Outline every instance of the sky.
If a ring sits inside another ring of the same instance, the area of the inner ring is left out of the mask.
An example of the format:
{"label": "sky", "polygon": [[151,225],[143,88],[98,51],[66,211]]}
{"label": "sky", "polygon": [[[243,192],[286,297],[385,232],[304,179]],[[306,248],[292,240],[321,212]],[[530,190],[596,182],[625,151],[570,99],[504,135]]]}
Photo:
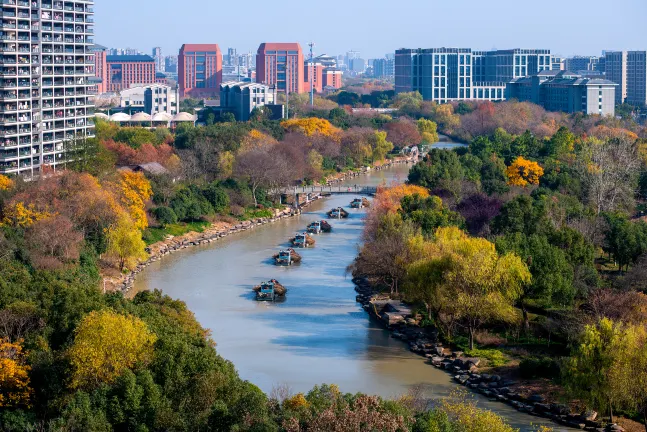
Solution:
{"label": "sky", "polygon": [[218,43],[224,54],[230,46],[242,52],[255,52],[261,42],[300,42],[305,52],[308,42],[315,42],[315,54],[339,55],[351,50],[359,51],[363,59],[379,58],[400,48],[463,47],[480,49],[541,48],[566,57],[574,55],[599,55],[602,50],[647,50],[647,0],[400,0],[355,0],[335,1],[271,0],[95,0],[95,42],[111,48],[136,48],[148,54],[154,46],[162,47],[164,55],[176,54],[183,43]]}

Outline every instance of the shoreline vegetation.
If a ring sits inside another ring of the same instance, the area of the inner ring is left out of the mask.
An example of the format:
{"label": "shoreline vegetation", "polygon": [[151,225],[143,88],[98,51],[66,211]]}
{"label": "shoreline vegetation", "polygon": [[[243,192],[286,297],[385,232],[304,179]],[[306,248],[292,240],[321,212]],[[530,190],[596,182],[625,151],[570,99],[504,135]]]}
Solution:
{"label": "shoreline vegetation", "polygon": [[[432,405],[416,391],[393,400],[341,393],[335,385],[320,385],[303,395],[279,388],[268,396],[238,376],[234,366],[218,355],[212,338],[183,303],[156,292],[142,292],[127,300],[121,292],[102,293],[102,272],[128,273],[147,258],[145,239],[154,240],[173,227],[204,229],[217,221],[243,226],[240,221],[272,218],[280,204],[267,192],[286,185],[313,185],[331,174],[349,172],[398,155],[409,146],[438,142],[437,130],[468,142],[470,147],[431,153],[411,170],[408,185],[383,190],[388,199],[371,206],[363,250],[354,268],[382,293],[407,302],[389,317],[411,310],[411,317],[425,333],[435,328],[444,346],[455,346],[471,358],[480,358],[479,371],[504,377],[512,370],[578,404],[582,411],[595,410],[611,424],[620,413],[623,429],[634,432],[647,411],[647,345],[645,288],[647,225],[643,220],[647,182],[647,128],[631,119],[549,113],[536,106],[519,102],[434,104],[423,101],[418,93],[396,95],[373,82],[357,92],[341,91],[308,106],[307,96],[290,98],[292,119],[272,122],[263,110],[255,110],[249,123],[219,119],[205,108],[201,126],[183,125],[174,130],[125,127],[96,119],[96,139],[65,143],[66,166],[43,167],[37,180],[0,176],[0,426],[8,432],[31,430],[62,431],[300,431],[352,430],[397,432],[466,431],[514,432],[502,418],[459,395]],[[364,105],[395,108],[391,115],[351,110]],[[221,224],[214,235],[229,231]]]}

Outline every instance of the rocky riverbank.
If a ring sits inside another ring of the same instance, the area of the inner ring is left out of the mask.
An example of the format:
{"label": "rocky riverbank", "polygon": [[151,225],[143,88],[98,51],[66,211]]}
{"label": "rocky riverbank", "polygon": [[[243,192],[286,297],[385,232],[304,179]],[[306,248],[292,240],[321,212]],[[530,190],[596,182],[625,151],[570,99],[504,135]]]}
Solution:
{"label": "rocky riverbank", "polygon": [[466,357],[463,352],[454,350],[442,344],[437,330],[428,327],[420,328],[421,316],[413,314],[410,307],[399,300],[393,299],[388,295],[376,291],[366,278],[357,277],[352,280],[356,284],[357,300],[372,319],[376,320],[396,338],[406,343],[411,351],[425,358],[431,367],[439,368],[450,374],[455,382],[494,401],[508,404],[521,412],[549,419],[559,424],[576,429],[598,432],[624,432],[623,428],[616,424],[605,424],[594,410],[582,413],[572,411],[568,405],[547,401],[541,395],[535,394],[524,396],[518,389],[521,383],[492,374],[481,373],[480,368],[484,363],[480,358]]}

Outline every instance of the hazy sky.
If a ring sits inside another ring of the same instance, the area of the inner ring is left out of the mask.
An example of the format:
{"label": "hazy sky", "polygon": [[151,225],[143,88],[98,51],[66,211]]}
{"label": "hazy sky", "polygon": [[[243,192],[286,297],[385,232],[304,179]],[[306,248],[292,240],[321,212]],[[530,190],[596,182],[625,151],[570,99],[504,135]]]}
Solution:
{"label": "hazy sky", "polygon": [[255,51],[261,42],[300,42],[305,50],[309,40],[316,43],[316,54],[342,54],[350,50],[360,51],[363,58],[376,58],[401,47],[469,47],[477,49],[546,48],[564,56],[577,55],[595,55],[606,49],[647,49],[647,0],[428,0],[356,0],[334,1],[272,0],[95,0],[95,42],[109,47],[136,48],[148,53],[153,46],[161,46],[165,54],[176,54],[183,43],[218,43],[225,53],[228,47],[237,48],[238,52]]}

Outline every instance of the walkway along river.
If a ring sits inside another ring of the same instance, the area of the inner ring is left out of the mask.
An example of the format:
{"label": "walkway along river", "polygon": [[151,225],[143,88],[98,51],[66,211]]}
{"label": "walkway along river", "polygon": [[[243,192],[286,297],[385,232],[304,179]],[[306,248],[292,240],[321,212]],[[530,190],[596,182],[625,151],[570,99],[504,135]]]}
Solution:
{"label": "walkway along river", "polygon": [[[355,299],[354,285],[344,271],[356,256],[363,227],[364,210],[350,210],[350,219],[332,221],[333,233],[316,235],[316,247],[300,251],[304,263],[287,268],[276,267],[270,257],[287,244],[287,239],[302,230],[312,221],[325,218],[325,211],[338,206],[347,207],[353,196],[337,195],[313,203],[303,214],[228,237],[212,244],[190,248],[153,263],[137,276],[133,291],[160,289],[172,297],[184,300],[203,326],[212,330],[219,354],[234,363],[242,378],[250,381],[269,393],[276,384],[288,384],[293,391],[306,392],[315,385],[323,383],[338,384],[344,392],[363,392],[391,398],[405,393],[410,386],[422,384],[429,397],[442,397],[459,387],[451,381],[451,376],[426,363],[424,359],[410,352],[406,346],[370,320]],[[272,304],[254,301],[251,288],[260,282],[274,277],[289,289],[285,303]],[[544,420],[521,413],[508,406],[482,399],[479,404],[502,415],[515,427],[528,430],[530,424],[553,424]],[[377,185],[405,180],[410,165],[396,165],[387,169],[351,180],[350,185]]]}

